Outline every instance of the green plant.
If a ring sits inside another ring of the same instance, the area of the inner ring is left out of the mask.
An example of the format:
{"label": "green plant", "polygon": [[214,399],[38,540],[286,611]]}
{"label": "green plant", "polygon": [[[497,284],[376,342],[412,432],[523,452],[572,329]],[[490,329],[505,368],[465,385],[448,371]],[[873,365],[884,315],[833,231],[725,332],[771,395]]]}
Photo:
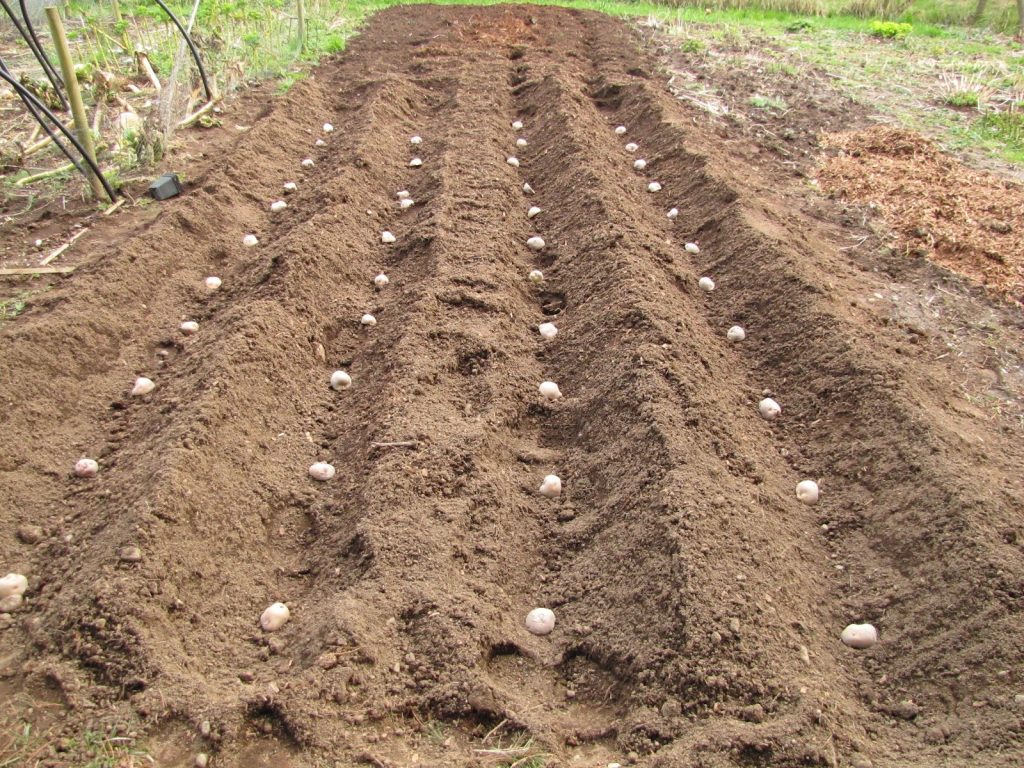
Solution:
{"label": "green plant", "polygon": [[703,54],[707,49],[707,45],[702,40],[695,38],[689,38],[682,43],[680,50],[685,53]]}
{"label": "green plant", "polygon": [[901,40],[907,37],[913,29],[912,24],[901,22],[885,21],[873,20],[870,25],[871,33],[873,36],[885,39],[894,39]]}
{"label": "green plant", "polygon": [[944,103],[950,106],[960,108],[975,108],[979,106],[980,102],[980,95],[975,91],[955,91],[946,95],[944,99]]}
{"label": "green plant", "polygon": [[782,98],[766,96],[756,94],[750,97],[749,102],[753,107],[760,109],[774,109],[780,111],[786,110],[788,105]]}
{"label": "green plant", "polygon": [[785,31],[791,33],[796,33],[814,30],[814,26],[810,20],[806,19],[797,19],[786,26]]}

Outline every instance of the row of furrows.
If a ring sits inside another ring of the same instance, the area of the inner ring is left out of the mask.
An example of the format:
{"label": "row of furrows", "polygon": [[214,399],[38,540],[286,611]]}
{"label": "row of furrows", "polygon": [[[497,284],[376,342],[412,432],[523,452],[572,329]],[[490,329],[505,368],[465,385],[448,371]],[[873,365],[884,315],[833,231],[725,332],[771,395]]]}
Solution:
{"label": "row of furrows", "polygon": [[[711,336],[694,307],[696,275],[679,263],[681,248],[666,247],[664,210],[654,213],[629,165],[632,159],[611,139],[611,125],[570,91],[573,75],[562,70],[526,88],[537,115],[567,128],[550,149],[553,162],[531,173],[539,189],[554,189],[593,219],[557,218],[563,229],[550,241],[556,246],[575,241],[575,253],[559,253],[552,276],[574,287],[580,306],[578,330],[568,321],[559,337],[561,357],[574,363],[564,374],[567,392],[577,386],[589,395],[574,416],[550,425],[553,443],[570,433],[580,436],[578,450],[567,457],[588,515],[568,527],[560,548],[569,555],[553,583],[588,631],[571,648],[597,658],[631,683],[631,694],[639,702],[669,690],[692,702],[715,700],[732,687],[742,698],[762,693],[762,680],[785,677],[756,648],[730,643],[728,612],[751,619],[763,610],[803,617],[805,595],[780,598],[766,570],[798,571],[783,555],[775,558],[761,519],[785,532],[787,546],[815,550],[813,516],[799,508],[781,481],[759,488],[780,469],[766,429],[757,448],[745,444],[748,427],[722,413],[740,407],[754,430],[761,430],[746,382],[725,369],[724,330]],[[651,140],[647,156],[682,211],[698,191],[715,199],[698,201],[709,208],[731,192],[707,184],[696,158],[682,158]],[[771,632],[790,672],[797,673],[798,645],[792,633],[780,628]],[[614,575],[614,544],[630,548],[656,588],[644,587],[632,560],[624,558],[626,572]],[[582,585],[610,578],[620,586],[636,584],[634,589],[606,595]],[[601,350],[604,386],[595,386],[586,358]],[[742,598],[728,581],[744,578],[747,595],[761,589],[776,600]],[[627,248],[635,254],[639,245],[650,257],[641,264],[621,256]],[[644,443],[650,443],[648,462],[630,462]],[[681,286],[681,299],[662,295],[665,284]],[[610,619],[629,625],[633,634],[616,629]],[[692,427],[691,437],[679,437],[679,427]],[[702,534],[700,542],[689,541],[687,530]],[[752,660],[758,663],[752,675],[742,668]],[[734,552],[736,530],[744,543]],[[589,192],[612,188],[614,196]],[[629,469],[614,478],[618,463]],[[586,322],[591,312],[602,324]],[[608,168],[609,154],[620,169]],[[694,492],[695,479],[707,486]],[[635,613],[637,625],[623,619]],[[685,468],[695,464],[696,478]]]}
{"label": "row of furrows", "polygon": [[[502,235],[510,226],[492,218],[514,199],[501,179],[512,174],[492,137],[502,129],[498,116],[507,111],[501,93],[485,87],[493,74],[488,69],[459,67],[460,98],[444,118],[451,127],[444,156],[423,159],[439,168],[440,189],[418,251],[418,302],[410,310],[410,330],[392,349],[412,362],[399,376],[410,407],[389,415],[394,438],[410,437],[422,442],[410,462],[400,452],[382,456],[368,480],[390,490],[367,509],[364,529],[375,554],[374,581],[391,589],[356,591],[360,612],[376,619],[351,630],[358,640],[379,645],[382,665],[399,669],[382,694],[399,710],[423,702],[441,712],[462,714],[488,711],[475,694],[480,688],[478,673],[490,647],[516,637],[534,585],[528,574],[536,567],[537,512],[535,502],[523,498],[524,486],[532,481],[534,468],[516,468],[512,457],[520,443],[508,429],[536,381],[522,361],[528,333],[523,318],[530,310],[522,285],[522,262]],[[396,635],[382,644],[378,627],[397,615]],[[402,660],[409,655],[429,663],[413,671]],[[353,625],[353,611],[339,619]]]}
{"label": "row of furrows", "polygon": [[[588,312],[599,312],[604,326],[591,328],[564,356],[578,359],[593,344],[614,366],[583,411],[588,417],[576,431],[583,432],[582,453],[594,456],[603,442],[602,460],[581,473],[616,514],[592,521],[570,540],[573,548],[584,551],[573,568],[596,575],[605,540],[635,538],[623,535],[624,512],[633,511],[636,532],[653,522],[635,542],[649,564],[662,568],[667,577],[635,605],[644,609],[655,653],[679,654],[689,644],[704,645],[689,624],[707,624],[701,629],[711,635],[715,627],[715,610],[702,617],[685,592],[699,557],[688,563],[679,555],[679,535],[670,520],[678,515],[670,473],[692,463],[726,466],[726,457],[714,454],[700,431],[711,431],[719,443],[729,442],[742,460],[741,437],[730,434],[732,420],[723,415],[734,403],[715,399],[703,382],[721,374],[721,389],[727,392],[736,386],[714,359],[712,372],[696,350],[717,343],[693,327],[692,289],[682,302],[670,295],[650,297],[672,272],[673,255],[660,239],[667,226],[663,211],[653,220],[636,191],[644,187],[629,168],[632,158],[616,146],[607,146],[611,126],[567,92],[571,77],[559,71],[539,85],[535,100],[546,104],[553,122],[573,127],[558,142],[568,161],[550,168],[552,185],[575,190],[603,220],[624,223],[607,224],[607,232],[580,239],[580,222],[566,221],[563,237],[575,239],[579,252],[559,260],[572,271],[572,281],[590,298]],[[635,462],[618,484],[608,478],[607,458],[613,466],[637,454],[637,445],[612,438],[616,431],[629,434],[631,430],[612,415],[622,408],[639,441],[653,439],[650,462]],[[631,638],[606,636],[586,643],[610,659],[636,655]],[[695,444],[678,436],[679,426],[689,426],[684,419],[693,423]],[[625,257],[643,249],[651,251],[647,264]],[[662,500],[642,492],[651,483],[668,496]],[[581,196],[580,189],[615,189],[606,197],[595,194]],[[626,172],[608,168],[599,159],[611,156]],[[649,554],[662,549],[662,564]],[[609,279],[616,285],[612,292],[603,287]],[[753,408],[744,414],[757,423]],[[728,476],[719,481],[723,489],[729,486]],[[777,508],[794,506],[772,500]],[[650,660],[640,657],[638,669]],[[663,511],[649,509],[652,502]],[[667,623],[658,628],[657,617]]]}
{"label": "row of furrows", "polygon": [[[977,610],[994,626],[1010,627],[1019,618],[1022,575],[1013,547],[999,536],[999,527],[1019,504],[1020,489],[1011,486],[993,494],[984,481],[951,480],[951,448],[962,460],[962,440],[947,425],[924,414],[943,410],[941,402],[912,373],[886,366],[872,350],[880,347],[904,354],[901,340],[885,332],[857,336],[845,315],[818,286],[829,283],[828,274],[847,274],[851,268],[822,253],[813,267],[794,258],[785,242],[758,231],[757,226],[783,234],[775,222],[752,220],[750,212],[727,207],[697,227],[705,232],[703,265],[736,286],[739,316],[750,318],[759,340],[747,346],[752,374],[787,387],[782,397],[789,414],[781,429],[793,466],[803,473],[825,476],[831,499],[818,521],[829,525],[830,544],[838,560],[834,585],[847,617],[862,617],[880,623],[889,636],[879,659],[867,659],[870,671],[893,670],[892,661],[902,656],[911,662],[897,665],[909,679],[937,666],[939,646],[926,640],[937,631],[948,640],[968,641]],[[1002,644],[989,652],[989,663],[976,679],[984,687],[1020,650]],[[1004,468],[1011,477],[1013,448],[1008,443],[997,450],[974,452],[973,463]],[[924,583],[947,594],[951,605],[937,616],[929,602],[912,599]],[[734,232],[746,235],[728,254],[719,255],[715,246]],[[662,119],[664,143],[678,143],[683,132]],[[635,115],[651,101],[640,94],[625,115]],[[948,577],[953,561],[959,577],[952,583]],[[709,318],[721,323],[721,312],[708,312]],[[961,667],[954,661],[950,673],[959,676]],[[928,490],[919,487],[925,477],[930,478]],[[963,630],[949,627],[950,622],[963,623]]]}
{"label": "row of furrows", "polygon": [[[131,452],[122,460],[112,456],[104,486],[82,524],[113,518],[103,531],[75,553],[71,566],[85,576],[110,572],[115,550],[110,543],[137,542],[148,556],[128,591],[138,593],[139,634],[156,640],[138,656],[157,667],[177,668],[177,658],[161,658],[167,637],[186,631],[197,620],[209,625],[214,653],[206,657],[205,672],[217,677],[223,663],[247,665],[250,659],[229,660],[238,635],[251,635],[253,618],[276,591],[299,592],[308,568],[301,541],[289,544],[287,536],[306,527],[304,508],[310,503],[305,478],[313,431],[323,409],[335,407],[326,385],[331,370],[318,362],[314,345],[336,318],[349,317],[340,323],[357,329],[381,247],[369,238],[326,250],[305,242],[311,232],[343,233],[366,215],[351,202],[345,215],[314,214],[261,246],[273,266],[248,289],[239,287],[202,326],[200,334],[169,367],[157,393],[146,403],[126,407],[121,438]],[[130,574],[121,573],[111,580],[97,580],[97,599],[111,604],[112,617],[125,620],[123,595]],[[169,674],[167,684],[203,689],[207,701],[221,692],[191,671],[183,678]],[[395,122],[397,115],[384,109],[364,132],[379,134],[381,126]],[[67,626],[75,626],[83,608],[65,605]],[[331,195],[342,179],[330,177],[322,181]],[[205,594],[203,582],[221,584],[217,593]],[[111,660],[112,671],[127,660]],[[153,583],[162,597],[153,601]],[[363,181],[378,174],[362,171]],[[372,365],[365,374],[372,381]]]}
{"label": "row of furrows", "polygon": [[[154,477],[169,482],[174,472],[163,439],[183,398],[171,395],[141,408],[127,403],[123,394],[131,382],[131,369],[151,375],[173,392],[172,380],[182,375],[174,361],[183,348],[170,329],[187,317],[212,318],[217,313],[209,301],[195,301],[210,265],[222,265],[232,257],[240,272],[261,261],[260,257],[241,248],[241,231],[232,248],[210,222],[227,219],[224,210],[245,204],[245,190],[241,182],[191,194],[144,228],[144,233],[100,262],[84,267],[59,308],[14,330],[5,360],[13,388],[33,391],[39,411],[8,412],[8,427],[25,418],[61,415],[60,446],[30,444],[26,450],[41,450],[63,490],[68,488],[64,469],[75,457],[67,448],[101,459],[101,478],[87,484],[74,483],[57,509],[60,518],[50,514],[35,484],[25,484],[14,507],[22,512],[21,522],[37,524],[53,534],[38,561],[36,595],[57,602],[50,619],[72,630],[64,651],[80,656],[106,680],[132,678],[151,667],[135,630],[118,622],[117,635],[88,631],[135,609],[114,584],[96,574],[107,574],[118,557],[118,544],[147,541],[141,524],[155,504],[137,489]],[[60,364],[50,371],[34,340],[60,336]],[[156,461],[141,471],[132,458],[144,443],[157,451]],[[97,606],[76,604],[74,594],[81,585],[94,585]],[[158,597],[159,578],[140,586],[145,599]],[[297,130],[290,128],[284,143],[298,141]],[[54,429],[32,429],[44,441]],[[68,318],[88,315],[87,324],[71,323]],[[108,374],[125,365],[123,381]],[[280,164],[281,152],[262,160]],[[199,386],[218,386],[216,379]],[[64,392],[82,393],[69,399]],[[157,335],[146,338],[139,330]],[[63,591],[73,595],[62,601]]]}
{"label": "row of furrows", "polygon": [[[822,617],[836,625],[859,617],[877,622],[887,637],[880,656],[866,657],[865,666],[874,673],[893,673],[893,661],[904,655],[912,660],[901,669],[908,682],[927,668],[962,678],[962,664],[943,660],[950,642],[968,645],[979,619],[1009,629],[1019,612],[1020,567],[1011,567],[1010,547],[992,532],[1013,506],[1013,491],[1000,492],[1001,499],[957,480],[951,487],[946,446],[960,442],[943,435],[943,426],[926,417],[910,391],[912,375],[887,368],[868,352],[867,339],[852,332],[844,310],[835,306],[819,286],[829,284],[829,274],[849,273],[849,267],[830,254],[819,254],[815,261],[797,258],[783,223],[735,204],[726,192],[713,207],[706,193],[687,197],[698,206],[682,204],[677,226],[691,238],[701,240],[702,254],[697,262],[729,290],[733,300],[727,311],[717,302],[708,304],[704,316],[718,332],[732,322],[741,322],[753,334],[741,348],[749,377],[779,388],[786,415],[778,431],[790,465],[804,476],[824,476],[826,495],[817,522],[827,524],[831,557],[836,558],[833,599],[823,605]],[[647,127],[654,146],[679,152],[687,135],[646,83],[622,84],[628,78],[604,73],[595,94],[599,106],[613,109],[617,120]],[[1021,650],[1004,645],[988,649],[989,662],[976,678],[983,689]],[[922,584],[946,594],[953,604],[937,615],[931,602],[912,599]],[[666,185],[695,183],[689,166]],[[948,576],[953,561],[971,573],[951,582]],[[887,341],[876,334],[870,344],[898,348],[898,340]],[[930,491],[920,490],[920,477],[933,476]],[[928,511],[936,505],[956,511],[951,515]],[[884,433],[877,429],[880,419],[890,426]],[[963,622],[960,629],[950,628],[949,621]],[[970,519],[987,519],[981,528]],[[729,187],[717,179],[719,191]]]}

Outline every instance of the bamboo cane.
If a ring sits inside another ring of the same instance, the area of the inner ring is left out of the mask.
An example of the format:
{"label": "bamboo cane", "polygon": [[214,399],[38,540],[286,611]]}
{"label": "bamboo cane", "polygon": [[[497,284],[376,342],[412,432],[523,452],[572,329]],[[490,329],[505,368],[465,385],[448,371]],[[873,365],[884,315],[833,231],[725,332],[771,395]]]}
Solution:
{"label": "bamboo cane", "polygon": [[[86,151],[90,160],[95,164],[95,152],[90,127],[62,21],[58,8],[48,7],[45,10],[53,41],[59,58],[79,140]],[[105,191],[99,179],[90,168],[87,175],[94,195],[98,198],[105,197]]]}

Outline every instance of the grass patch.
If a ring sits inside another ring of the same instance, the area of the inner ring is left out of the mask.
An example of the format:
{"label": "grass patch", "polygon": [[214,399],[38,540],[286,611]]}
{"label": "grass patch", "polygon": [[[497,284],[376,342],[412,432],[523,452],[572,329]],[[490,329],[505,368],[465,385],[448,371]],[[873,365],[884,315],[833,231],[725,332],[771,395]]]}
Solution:
{"label": "grass patch", "polygon": [[975,108],[979,106],[980,102],[980,95],[974,91],[966,90],[968,91],[955,91],[947,95],[944,99],[944,103],[950,106],[958,108]]}
{"label": "grass patch", "polygon": [[750,97],[749,102],[754,108],[767,110],[772,109],[784,112],[787,108],[787,103],[782,99],[777,97],[765,96],[760,94],[756,94]]}
{"label": "grass patch", "polygon": [[971,143],[1000,152],[1003,156],[1015,162],[1024,164],[1024,111],[1008,111],[1006,112],[988,112],[975,119],[964,133],[965,138]]}

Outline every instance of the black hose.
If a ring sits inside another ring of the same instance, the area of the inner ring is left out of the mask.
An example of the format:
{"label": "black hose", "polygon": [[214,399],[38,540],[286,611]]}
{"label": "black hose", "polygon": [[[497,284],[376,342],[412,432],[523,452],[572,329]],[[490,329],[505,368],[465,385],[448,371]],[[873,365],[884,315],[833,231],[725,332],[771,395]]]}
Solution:
{"label": "black hose", "polygon": [[[28,110],[51,139],[76,168],[80,172],[84,175],[86,171],[75,156],[71,152],[59,139],[42,115],[31,101],[25,96],[21,90],[16,89],[16,92],[19,96]],[[10,83],[13,77],[8,69],[4,66],[0,65],[0,77]]]}
{"label": "black hose", "polygon": [[55,70],[51,75],[51,70],[47,68],[48,61],[43,53],[35,47],[33,40],[19,21],[13,10],[5,0],[0,0],[0,5],[7,14],[21,36],[29,46],[55,91],[65,109],[70,108],[63,90],[63,81],[57,76]]}
{"label": "black hose", "polygon": [[204,87],[208,101],[213,101],[214,97],[208,79],[200,54],[193,41],[184,27],[176,16],[165,4],[162,0],[154,0],[165,12],[176,26],[183,36],[191,51],[199,71]]}
{"label": "black hose", "polygon": [[88,176],[87,172],[65,146],[59,142],[49,126],[38,115],[36,110],[43,112],[60,130],[75,147],[100,181],[111,201],[115,201],[117,194],[113,189],[98,166],[90,157],[78,139],[53,113],[47,106],[13,77],[1,59],[0,61],[0,78],[9,83],[22,99],[47,133],[51,137],[72,163],[82,174]]}
{"label": "black hose", "polygon": [[47,55],[45,50],[40,42],[32,24],[30,14],[26,5],[26,0],[19,0],[19,4],[26,29],[39,55],[40,62],[52,77],[51,82],[55,80],[62,88],[65,87],[62,79],[58,73],[52,62]]}

